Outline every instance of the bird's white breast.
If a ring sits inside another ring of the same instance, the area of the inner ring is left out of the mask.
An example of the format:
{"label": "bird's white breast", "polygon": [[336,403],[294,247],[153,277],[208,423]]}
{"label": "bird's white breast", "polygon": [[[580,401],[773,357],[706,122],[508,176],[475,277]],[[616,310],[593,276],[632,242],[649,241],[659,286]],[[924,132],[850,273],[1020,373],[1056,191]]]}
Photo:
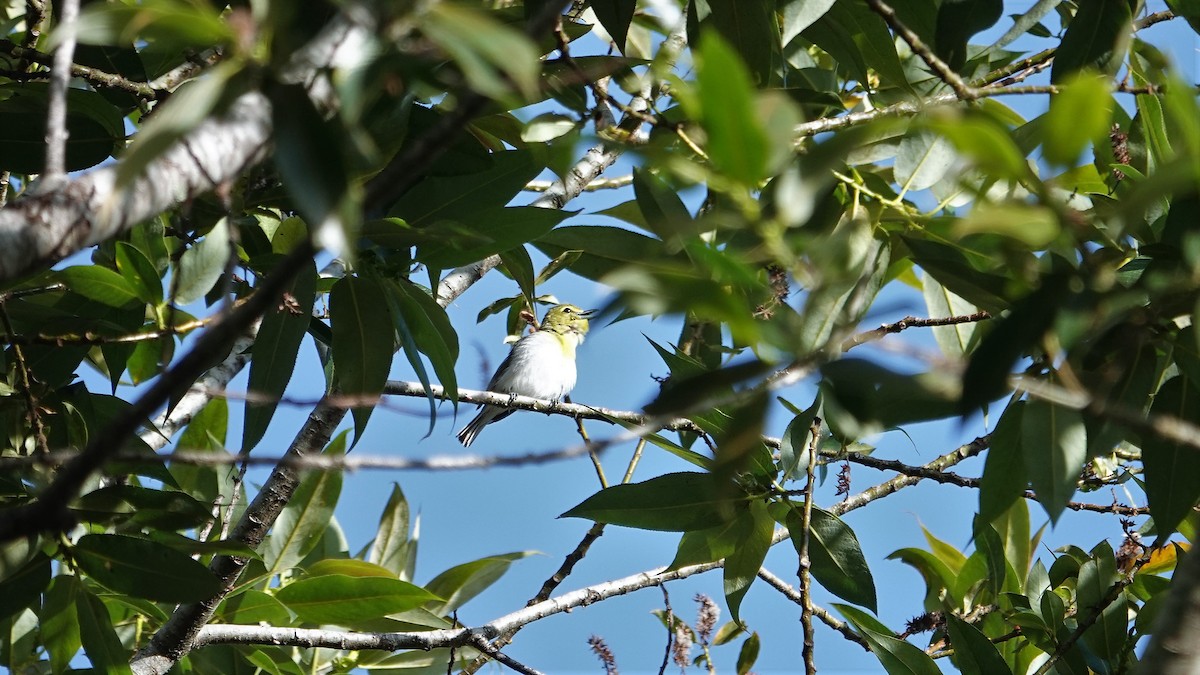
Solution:
{"label": "bird's white breast", "polygon": [[496,383],[493,390],[504,393],[512,393],[544,399],[559,400],[572,390],[576,382],[577,373],[574,356],[575,348],[581,340],[577,334],[569,333],[565,336],[566,344],[556,335],[542,331],[525,336],[515,345],[509,357],[509,367],[505,377]]}

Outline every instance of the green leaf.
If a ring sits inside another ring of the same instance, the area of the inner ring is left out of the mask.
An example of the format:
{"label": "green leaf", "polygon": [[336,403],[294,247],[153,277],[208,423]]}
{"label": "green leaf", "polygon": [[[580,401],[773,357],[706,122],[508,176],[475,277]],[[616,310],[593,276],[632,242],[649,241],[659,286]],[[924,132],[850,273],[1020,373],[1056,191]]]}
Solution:
{"label": "green leaf", "polygon": [[424,239],[418,244],[416,259],[433,267],[444,268],[467,264],[494,254],[508,251],[543,236],[573,213],[567,211],[525,206],[521,207],[491,207],[479,210],[469,216],[457,221],[442,221],[418,231]]}
{"label": "green leaf", "polygon": [[1086,458],[1087,446],[1086,433],[1081,412],[1040,400],[1032,400],[1026,405],[1021,417],[1021,441],[1027,474],[1039,501],[1046,510],[1052,522],[1056,522],[1077,489],[1077,484]]}
{"label": "green leaf", "polygon": [[[755,112],[754,88],[750,74],[738,56],[718,34],[712,33],[704,36],[696,53],[697,65],[698,110],[691,110],[692,117],[700,120],[707,136],[706,151],[715,169],[748,187],[754,188],[765,176],[769,143]],[[742,5],[757,5],[761,3],[738,3]],[[647,213],[647,219],[653,226],[653,220]],[[639,194],[639,205],[644,203]]]}
{"label": "green leaf", "polygon": [[[94,670],[113,675],[131,675],[132,671],[128,663],[130,655],[124,648],[114,629],[110,615],[103,602],[85,587],[81,587],[76,595],[76,609],[79,625],[79,633],[82,646]],[[87,535],[87,538],[101,535]]]}
{"label": "green leaf", "polygon": [[932,659],[919,648],[907,642],[894,637],[895,633],[889,630],[870,615],[852,606],[836,603],[832,605],[853,625],[864,639],[889,675],[940,675],[941,671]]}
{"label": "green leaf", "polygon": [[[404,280],[387,282],[398,309],[397,324],[400,330],[411,335],[413,351],[406,344],[406,355],[415,369],[419,367],[415,350],[427,356],[448,397],[456,400],[458,393],[454,368],[459,354],[458,337],[443,307],[422,289]],[[431,404],[436,402],[431,389],[427,388]],[[431,426],[434,417],[431,413]]]}
{"label": "green leaf", "polygon": [[336,574],[324,576],[311,576],[290,583],[277,591],[275,597],[297,615],[302,622],[354,626],[368,620],[417,608],[427,602],[438,599],[435,595],[420,587],[404,581],[375,577],[357,577]]}
{"label": "green leaf", "polygon": [[394,483],[387,503],[381,515],[376,535],[372,543],[367,557],[368,561],[379,565],[391,571],[402,578],[407,578],[411,576],[408,571],[414,558],[416,540],[409,540],[410,518],[410,511],[408,503],[399,485]]}
{"label": "green leaf", "polygon": [[50,658],[51,671],[57,673],[65,671],[81,647],[80,625],[77,607],[78,597],[83,589],[77,576],[65,574],[61,574],[54,579],[47,592],[39,614],[39,620],[42,630],[42,638]]}
{"label": "green leaf", "polygon": [[[262,551],[268,577],[279,574],[293,568],[320,543],[330,522],[341,491],[343,475],[341,471],[332,470],[328,471],[313,471],[306,473],[277,520]],[[322,454],[327,457],[338,458],[344,457],[346,432],[342,432],[329,445]]]}
{"label": "green leaf", "polygon": [[761,86],[770,82],[775,68],[782,63],[779,27],[776,20],[773,3],[747,2],[740,0],[707,0],[703,2],[688,3],[688,36],[698,36],[691,46],[696,52],[703,53],[706,48],[705,41],[709,35],[720,35],[745,64],[751,77]]}
{"label": "green leaf", "polygon": [[512,96],[511,85],[521,94],[532,97],[537,90],[540,68],[539,55],[532,41],[520,32],[491,18],[488,14],[465,6],[439,3],[420,13],[420,27],[425,36],[448,53],[462,71],[472,89],[488,97],[501,99]]}
{"label": "green leaf", "polygon": [[1054,274],[1043,279],[1040,287],[1014,304],[1009,315],[991,322],[992,328],[975,350],[963,375],[961,411],[966,412],[991,402],[1010,389],[1009,378],[1020,356],[1037,349],[1039,341],[1052,326],[1060,305],[1069,290],[1069,280],[1066,275]]}
{"label": "green leaf", "polygon": [[159,44],[164,48],[179,50],[191,47],[211,47],[233,41],[232,29],[212,7],[175,0],[159,0],[132,5],[100,3],[87,5],[80,13],[76,27],[78,41],[83,44],[124,46],[140,40]]}
{"label": "green leaf", "polygon": [[782,17],[782,44],[786,46],[797,36],[824,15],[837,0],[779,0],[777,4]]}
{"label": "green leaf", "polygon": [[1168,6],[1175,15],[1184,18],[1195,32],[1200,34],[1200,3],[1195,0],[1165,0]]}
{"label": "green leaf", "polygon": [[682,472],[668,474],[637,483],[622,484],[605,488],[558,517],[578,517],[600,522],[642,529],[684,532],[712,528],[732,518],[735,499],[718,496],[718,487],[713,477],[705,473]]}
{"label": "green leaf", "polygon": [[938,8],[935,39],[936,52],[953,70],[960,70],[966,61],[968,52],[968,41],[974,35],[994,25],[1003,14],[1003,0],[943,0]]}
{"label": "green leaf", "polygon": [[73,266],[57,271],[55,275],[73,291],[84,297],[110,307],[117,308],[125,306],[139,298],[131,284],[118,273],[108,268],[97,265]]}
{"label": "green leaf", "polygon": [[751,671],[758,657],[760,651],[761,645],[759,636],[757,632],[753,632],[743,643],[740,649],[736,665],[736,671],[738,675],[748,675]]}
{"label": "green leaf", "polygon": [[744,525],[741,519],[735,519],[713,528],[684,532],[668,570],[673,570],[692,565],[709,563],[724,559],[733,553],[740,537],[740,531]]}
{"label": "green leaf", "polygon": [[272,83],[264,90],[270,99],[276,144],[274,156],[275,165],[292,200],[303,219],[313,226],[315,237],[328,247],[332,242],[351,241],[359,223],[346,221],[346,214],[358,210],[347,208],[346,201],[349,195],[349,163],[346,157],[345,139],[347,132],[341,126],[339,115],[327,116],[317,109],[305,86],[301,84],[283,85]]}
{"label": "green leaf", "polygon": [[[45,170],[45,137],[48,112],[48,86],[45,82],[0,83],[0,168],[18,174],[39,174]],[[76,171],[95,166],[117,152],[125,137],[122,113],[97,92],[70,87],[67,91],[67,109],[66,124],[68,135],[65,148],[66,171]]]}
{"label": "green leaf", "polygon": [[1051,72],[1051,81],[1056,84],[1064,82],[1074,73],[1086,67],[1094,68],[1107,75],[1112,75],[1123,60],[1131,37],[1132,25],[1132,16],[1128,0],[1092,0],[1078,4],[1077,12],[1069,24],[1056,53]]}
{"label": "green leaf", "polygon": [[827,52],[859,82],[865,86],[871,81],[869,70],[874,70],[886,84],[911,90],[889,29],[883,19],[869,9],[865,3],[849,2],[835,2],[824,15],[803,32],[804,36]]}
{"label": "green leaf", "polygon": [[662,241],[645,235],[616,227],[604,226],[570,226],[557,228],[531,243],[549,257],[556,257],[572,251],[579,252],[578,258],[568,266],[570,270],[588,279],[597,280],[609,273],[622,268],[627,263],[646,263],[658,265],[674,258],[666,250]]}
{"label": "green leaf", "polygon": [[175,293],[174,300],[178,305],[186,305],[202,298],[211,290],[226,270],[229,259],[232,254],[230,235],[227,219],[222,218],[216,224],[199,242],[185,251],[180,258],[176,272],[178,276],[173,288]]}
{"label": "green leaf", "polygon": [[445,176],[429,176],[409,191],[389,210],[389,216],[401,218],[414,228],[424,227],[443,220],[476,222],[474,216],[484,210],[503,207],[545,168],[537,162],[532,152],[525,149],[493,153],[488,156],[487,168],[473,173]]}
{"label": "green leaf", "polygon": [[[943,317],[969,315],[978,311],[977,307],[941,284],[938,280],[929,274],[925,274],[922,280],[922,288],[926,306],[931,317]],[[943,355],[953,359],[960,359],[965,357],[973,347],[979,324],[974,322],[945,326],[938,326],[930,329]]]}
{"label": "green leaf", "polygon": [[224,601],[217,611],[217,615],[223,622],[247,625],[257,625],[263,622],[272,625],[285,625],[292,621],[291,615],[285,606],[272,595],[261,591],[251,589],[229,597]]}
{"label": "green leaf", "polygon": [[980,629],[962,619],[954,611],[945,611],[945,615],[952,646],[954,650],[954,663],[964,675],[1000,675],[1012,672],[997,648]]}
{"label": "green leaf", "polygon": [[947,139],[927,131],[917,131],[908,134],[900,141],[893,170],[895,179],[903,191],[920,191],[931,187],[943,179],[958,160],[953,148]]}
{"label": "green leaf", "polygon": [[51,560],[45,555],[39,553],[9,574],[0,582],[0,620],[12,616],[34,603],[51,582]]}
{"label": "green leaf", "polygon": [[89,534],[80,538],[71,551],[72,555],[79,567],[90,577],[112,591],[161,602],[179,603],[196,602],[214,597],[221,590],[218,580],[205,566],[183,553],[149,540],[117,534]]}
{"label": "green leaf", "polygon": [[502,270],[517,283],[524,297],[531,300],[536,297],[536,287],[533,262],[525,246],[521,245],[507,251],[503,251],[499,253],[502,263]]}
{"label": "green leaf", "polygon": [[1028,482],[1022,446],[1022,416],[1026,405],[1025,401],[1014,401],[1005,409],[989,439],[989,446],[981,479],[979,497],[979,515],[985,522],[990,522],[1001,516],[1022,496]]}
{"label": "green leaf", "polygon": [[693,218],[675,191],[661,176],[640,168],[635,168],[633,172],[633,185],[636,201],[645,227],[653,232],[665,241],[677,241],[677,237],[692,233],[693,228]]}
{"label": "green leaf", "polygon": [[514,562],[534,554],[531,550],[488,557],[455,566],[439,574],[425,585],[426,590],[439,598],[436,602],[431,603],[428,609],[437,615],[450,615],[468,601],[499,580]]}
{"label": "green leaf", "polygon": [[770,548],[774,526],[774,521],[768,513],[766,503],[757,500],[750,502],[748,509],[738,517],[737,540],[732,553],[725,558],[723,587],[727,605],[734,621],[741,623],[739,606],[761,567]]}
{"label": "green leaf", "polygon": [[[876,591],[873,578],[858,540],[852,529],[836,515],[814,506],[811,511],[810,533],[808,549],[813,577],[830,592],[845,600],[877,611]],[[789,530],[792,542],[798,554],[802,545],[803,529],[803,505],[795,505],[787,514],[785,523]]]}
{"label": "green leaf", "polygon": [[1111,124],[1114,103],[1109,78],[1086,70],[1066,78],[1058,93],[1051,98],[1049,110],[1043,121],[1043,153],[1048,162],[1072,167],[1091,143],[1106,143]]}
{"label": "green leaf", "polygon": [[811,406],[794,417],[786,428],[781,440],[779,461],[781,474],[787,479],[797,480],[806,475],[809,458],[809,450],[813,440],[812,425],[821,407],[822,399],[819,393]]}
{"label": "green leaf", "polygon": [[242,453],[248,453],[261,441],[275,412],[279,400],[283,395],[294,371],[300,346],[306,334],[315,300],[317,274],[314,262],[308,261],[305,266],[293,279],[281,303],[265,312],[253,347],[247,389],[256,396],[246,402],[242,449]]}
{"label": "green leaf", "polygon": [[[910,376],[896,373],[865,359],[844,358],[822,366],[824,400],[823,404],[827,410],[833,409],[850,414],[863,428],[891,428],[914,422],[932,420],[954,415],[957,411],[958,383],[943,373],[928,372]],[[852,437],[866,434],[850,433]]]}
{"label": "green leaf", "polygon": [[118,270],[134,290],[139,299],[148,304],[154,306],[161,304],[163,300],[162,282],[155,267],[143,253],[127,242],[116,242],[116,259]]}
{"label": "green leaf", "polygon": [[[1077,585],[1077,616],[1090,616],[1093,610],[1101,605],[1113,584],[1120,579],[1113,551],[1107,542],[1101,541],[1091,552],[1091,557],[1080,568]],[[1124,591],[1100,613],[1096,621],[1083,635],[1084,642],[1102,659],[1109,662],[1120,660],[1126,649],[1129,610]]]}
{"label": "green leaf", "polygon": [[[347,277],[336,281],[330,293],[330,313],[333,336],[332,352],[336,377],[341,395],[371,400],[382,392],[390,370],[395,351],[395,329],[389,307],[387,291],[382,280],[370,277]],[[374,407],[360,405],[352,410],[355,427],[355,442],[359,441]]]}
{"label": "green leaf", "polygon": [[[1145,490],[1160,545],[1166,541],[1200,498],[1200,484],[1194,477],[1200,474],[1200,454],[1193,448],[1146,433],[1142,440],[1142,458],[1145,469]],[[1200,397],[1193,382],[1187,376],[1181,375],[1169,380],[1161,386],[1151,407],[1151,415],[1166,415],[1185,420],[1200,420]]]}
{"label": "green leaf", "polygon": [[607,2],[595,3],[592,8],[604,30],[613,38],[613,42],[619,51],[624,55],[626,48],[626,40],[630,25],[633,19],[637,3],[636,0],[611,0]]}

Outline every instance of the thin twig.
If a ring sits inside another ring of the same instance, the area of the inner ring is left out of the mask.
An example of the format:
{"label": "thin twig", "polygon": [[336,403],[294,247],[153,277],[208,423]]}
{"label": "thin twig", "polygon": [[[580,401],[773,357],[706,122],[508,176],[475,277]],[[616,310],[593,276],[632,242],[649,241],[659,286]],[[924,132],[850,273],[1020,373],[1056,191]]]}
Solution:
{"label": "thin twig", "polygon": [[55,31],[60,40],[55,50],[48,95],[44,180],[50,185],[64,178],[66,173],[66,148],[69,132],[66,125],[67,111],[67,96],[76,41],[75,26],[79,10],[79,0],[62,0],[59,6],[60,19]]}
{"label": "thin twig", "polygon": [[809,446],[804,493],[804,506],[802,514],[802,532],[800,533],[799,562],[798,572],[800,591],[803,601],[801,608],[801,621],[803,632],[802,655],[807,675],[815,675],[816,671],[814,651],[815,647],[815,639],[812,621],[813,607],[812,599],[811,562],[809,551],[813,502],[813,492],[815,485],[815,471],[817,452],[821,437],[821,419],[815,418],[810,429],[811,441]]}
{"label": "thin twig", "polygon": [[[40,456],[44,457],[49,454],[49,449],[45,426],[41,414],[40,408],[34,395],[30,373],[23,349],[20,345],[14,345],[13,349],[16,368],[20,381],[22,394],[25,400],[28,416],[34,431],[36,447]],[[6,336],[11,336],[13,332],[12,324],[3,300],[0,298],[0,317]]]}
{"label": "thin twig", "polygon": [[916,54],[925,62],[938,78],[951,87],[959,100],[967,101],[974,100],[977,96],[976,92],[946,63],[937,56],[928,45],[925,45],[921,38],[901,21],[893,8],[881,0],[867,0],[868,6],[886,22],[898,36],[906,42],[912,50]]}
{"label": "thin twig", "polygon": [[[828,611],[817,605],[809,603],[811,607],[812,615],[821,620],[824,624],[843,635],[844,638],[859,645],[865,649],[869,650],[869,646],[863,638],[859,635],[846,623],[831,615]],[[802,607],[807,603],[805,597],[783,579],[774,574],[764,567],[759,570],[758,576],[793,602]]]}
{"label": "thin twig", "polygon": [[899,333],[910,328],[921,327],[938,327],[985,321],[992,318],[988,312],[980,311],[972,314],[937,318],[920,318],[910,315],[896,322],[882,325],[877,328],[869,330],[853,335],[842,343],[842,351],[846,351],[865,343],[879,340],[889,334]]}

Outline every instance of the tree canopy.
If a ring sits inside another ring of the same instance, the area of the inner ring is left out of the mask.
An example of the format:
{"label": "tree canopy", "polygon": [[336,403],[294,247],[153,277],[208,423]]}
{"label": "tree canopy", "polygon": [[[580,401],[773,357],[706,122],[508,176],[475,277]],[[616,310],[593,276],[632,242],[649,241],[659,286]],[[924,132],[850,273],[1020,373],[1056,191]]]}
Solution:
{"label": "tree canopy", "polygon": [[[554,615],[707,572],[722,579],[695,619],[663,604],[663,650],[633,657],[638,669],[697,666],[746,672],[784,652],[813,673],[823,648],[843,639],[871,652],[887,673],[1109,673],[1197,668],[1200,557],[1186,555],[1200,525],[1200,219],[1200,106],[1157,26],[1200,26],[1200,3],[1187,0],[1149,7],[1135,0],[841,0],[378,1],[374,0],[33,0],[6,3],[0,57],[0,437],[0,663],[15,672],[213,673],[474,672],[491,661],[526,674],[551,663],[505,651],[523,627]],[[593,458],[600,482],[560,515],[591,529],[555,552],[561,566],[523,605],[485,624],[460,623],[456,612],[529,554],[495,553],[415,583],[418,534],[401,488],[374,506],[380,522],[373,540],[348,542],[334,513],[353,468],[523,468],[580,456]],[[649,342],[668,374],[643,410],[610,409],[602,401],[548,402],[459,387],[461,334],[445,309],[487,275],[504,277],[498,297],[472,298],[480,319],[501,315],[511,337],[536,328],[551,285],[571,274],[608,299],[602,313],[610,321],[679,320],[678,338]],[[925,481],[971,488],[979,498],[964,551],[935,537],[891,553],[923,579],[926,596],[904,629],[880,621],[877,565],[843,516]],[[430,434],[463,404],[488,403],[576,418],[579,437],[553,439],[554,451],[511,455],[481,442],[459,457],[382,457],[357,443],[401,396],[420,401]],[[573,568],[614,527],[648,530],[679,545],[655,570],[612,570],[605,582],[569,591]],[[954,419],[975,439],[920,461],[874,451],[880,433]],[[793,644],[762,639],[742,603],[752,585],[767,585],[798,610]],[[1061,529],[1079,511],[1104,515],[1124,537],[1043,550],[1029,510]],[[279,414],[296,389],[298,354],[316,347],[325,391],[301,419]],[[895,294],[922,299],[925,314],[877,324]],[[271,420],[295,423],[286,453],[264,446]],[[782,578],[763,566],[770,549],[788,549],[795,578]],[[580,212],[581,192],[614,190],[621,202]],[[644,451],[670,457],[672,471],[637,471]],[[622,658],[597,637],[590,647],[612,674]],[[851,466],[888,472],[877,485],[850,481]],[[246,479],[247,466],[272,465],[261,484]],[[981,456],[978,476],[952,469]],[[773,436],[769,414],[791,420]],[[402,365],[415,381],[388,379]],[[226,385],[246,370],[241,394]],[[632,171],[605,174],[620,158]]]}

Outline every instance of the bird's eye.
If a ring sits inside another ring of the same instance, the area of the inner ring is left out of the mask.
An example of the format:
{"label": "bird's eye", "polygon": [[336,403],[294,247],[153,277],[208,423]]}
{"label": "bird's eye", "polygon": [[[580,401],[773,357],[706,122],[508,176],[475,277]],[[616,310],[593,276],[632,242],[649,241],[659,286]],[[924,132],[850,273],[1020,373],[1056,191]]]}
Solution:
{"label": "bird's eye", "polygon": [[563,310],[562,311],[567,314],[569,314],[573,313],[572,309],[570,308],[563,308]]}

